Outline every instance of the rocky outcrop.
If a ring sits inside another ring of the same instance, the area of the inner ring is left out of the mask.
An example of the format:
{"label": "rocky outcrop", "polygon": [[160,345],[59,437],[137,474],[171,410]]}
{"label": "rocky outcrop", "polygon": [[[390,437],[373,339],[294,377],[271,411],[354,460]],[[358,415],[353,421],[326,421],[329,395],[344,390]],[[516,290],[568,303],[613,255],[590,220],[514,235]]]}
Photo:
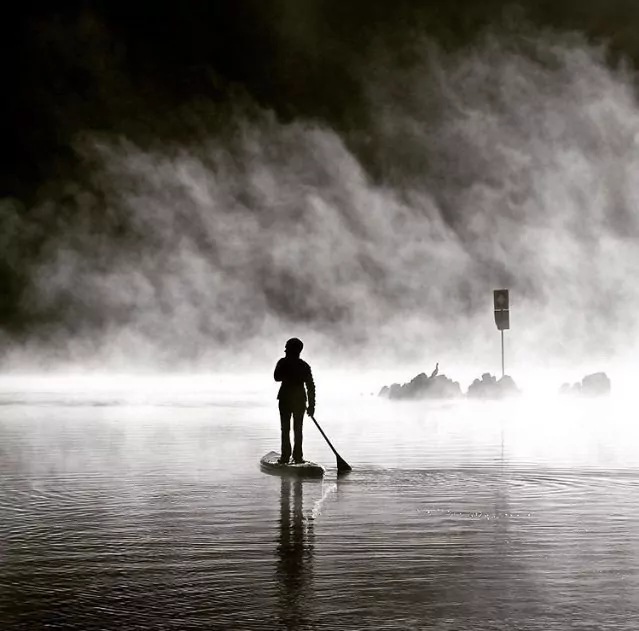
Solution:
{"label": "rocky outcrop", "polygon": [[587,375],[579,382],[572,384],[564,383],[560,389],[560,394],[583,396],[589,397],[606,396],[610,394],[611,390],[611,381],[604,371]]}
{"label": "rocky outcrop", "polygon": [[462,393],[459,383],[453,381],[444,375],[439,375],[436,368],[429,377],[424,373],[420,373],[409,382],[403,384],[395,383],[390,386],[385,386],[379,391],[379,396],[385,396],[391,399],[401,399],[416,400],[428,398],[439,399],[445,399],[461,397]]}
{"label": "rocky outcrop", "polygon": [[[438,375],[438,364],[429,377],[424,373],[420,373],[410,381],[403,384],[395,383],[389,386],[385,386],[380,390],[379,395],[396,400],[417,400],[430,398],[435,399],[445,399],[458,398],[463,396],[459,383],[454,381],[443,375]],[[466,397],[480,399],[495,399],[518,395],[520,392],[513,379],[509,376],[505,376],[498,380],[489,373],[484,373],[480,379],[475,379],[469,388]]]}
{"label": "rocky outcrop", "polygon": [[479,399],[496,399],[519,395],[520,392],[513,379],[507,375],[498,380],[489,373],[483,373],[480,379],[475,379],[468,389],[467,397]]}

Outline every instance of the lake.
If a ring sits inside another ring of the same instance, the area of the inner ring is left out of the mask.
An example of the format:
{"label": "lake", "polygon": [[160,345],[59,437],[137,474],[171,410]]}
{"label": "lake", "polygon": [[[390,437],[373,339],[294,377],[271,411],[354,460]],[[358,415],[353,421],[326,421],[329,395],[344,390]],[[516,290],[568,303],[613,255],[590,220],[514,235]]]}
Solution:
{"label": "lake", "polygon": [[338,477],[334,456],[309,418],[305,422],[304,456],[328,467],[324,480],[289,480],[260,472],[258,458],[280,445],[274,384],[249,378],[213,375],[194,377],[6,377],[0,381],[0,626],[5,631],[49,629],[105,630],[272,629],[412,629],[463,630],[636,629],[639,614],[639,431],[635,412],[626,399],[568,400],[555,397],[525,397],[511,402],[395,402],[373,396],[381,383],[345,395],[338,386],[318,393],[317,420],[353,471]]}

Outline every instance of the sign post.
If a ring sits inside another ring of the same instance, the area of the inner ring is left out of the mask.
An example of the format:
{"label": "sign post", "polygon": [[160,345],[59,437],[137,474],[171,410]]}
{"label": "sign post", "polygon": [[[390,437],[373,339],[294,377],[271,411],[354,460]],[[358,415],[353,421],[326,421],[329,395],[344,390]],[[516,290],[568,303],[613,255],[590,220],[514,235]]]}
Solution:
{"label": "sign post", "polygon": [[508,330],[510,327],[509,314],[509,289],[498,289],[494,291],[494,316],[496,325],[501,334],[501,351],[502,379],[505,375],[504,352],[504,330]]}

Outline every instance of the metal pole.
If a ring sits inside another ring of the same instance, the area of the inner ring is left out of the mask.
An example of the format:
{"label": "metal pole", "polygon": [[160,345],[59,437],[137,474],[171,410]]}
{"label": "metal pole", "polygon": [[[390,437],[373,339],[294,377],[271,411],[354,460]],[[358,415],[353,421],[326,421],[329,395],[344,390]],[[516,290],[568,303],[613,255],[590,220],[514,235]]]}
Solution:
{"label": "metal pole", "polygon": [[504,332],[505,331],[501,330],[501,354],[502,374],[502,378],[503,378],[505,374],[504,367]]}

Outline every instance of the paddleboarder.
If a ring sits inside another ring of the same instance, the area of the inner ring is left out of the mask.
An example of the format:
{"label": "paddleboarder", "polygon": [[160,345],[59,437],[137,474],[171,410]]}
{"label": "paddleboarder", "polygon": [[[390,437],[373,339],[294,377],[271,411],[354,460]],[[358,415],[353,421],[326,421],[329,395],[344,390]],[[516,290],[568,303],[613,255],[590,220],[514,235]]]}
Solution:
{"label": "paddleboarder", "polygon": [[290,338],[285,345],[285,357],[278,360],[274,373],[274,379],[282,384],[278,393],[279,407],[281,426],[281,455],[279,460],[280,464],[288,464],[291,454],[290,431],[290,420],[292,415],[294,435],[293,460],[296,464],[303,462],[302,439],[302,431],[303,421],[305,410],[312,417],[315,412],[315,386],[310,365],[299,357],[303,348],[303,342],[297,338]]}

